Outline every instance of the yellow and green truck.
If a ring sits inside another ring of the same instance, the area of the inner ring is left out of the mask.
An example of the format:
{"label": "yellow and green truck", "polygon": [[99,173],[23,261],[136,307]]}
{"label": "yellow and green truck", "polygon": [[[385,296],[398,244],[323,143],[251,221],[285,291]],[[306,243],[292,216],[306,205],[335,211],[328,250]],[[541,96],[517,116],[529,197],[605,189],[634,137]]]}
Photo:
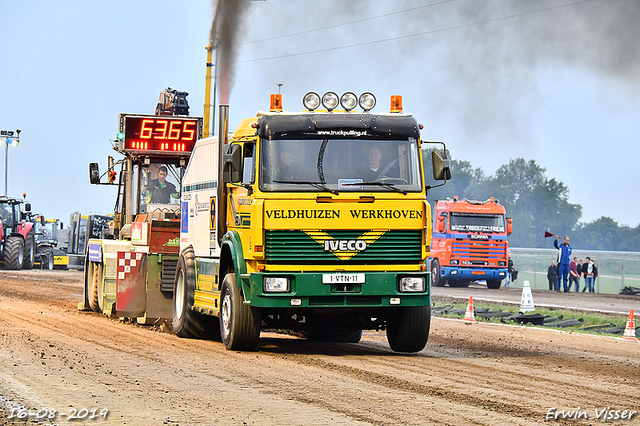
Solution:
{"label": "yellow and green truck", "polygon": [[434,181],[446,181],[451,175],[443,142],[423,142],[416,117],[402,111],[402,98],[392,95],[389,113],[374,113],[375,98],[371,93],[338,95],[330,91],[321,96],[312,92],[303,96],[303,112],[284,112],[281,95],[272,95],[270,109],[243,120],[232,135],[228,130],[228,106],[220,105],[219,136],[202,139],[195,144],[184,173],[180,198],[180,244],[173,291],[172,324],[177,336],[194,338],[219,336],[228,350],[252,350],[257,346],[261,329],[286,329],[305,334],[310,339],[325,341],[359,342],[363,330],[385,330],[392,351],[417,352],[425,348],[430,328],[430,277],[426,261],[429,256],[432,220],[423,165],[423,152],[430,152]]}

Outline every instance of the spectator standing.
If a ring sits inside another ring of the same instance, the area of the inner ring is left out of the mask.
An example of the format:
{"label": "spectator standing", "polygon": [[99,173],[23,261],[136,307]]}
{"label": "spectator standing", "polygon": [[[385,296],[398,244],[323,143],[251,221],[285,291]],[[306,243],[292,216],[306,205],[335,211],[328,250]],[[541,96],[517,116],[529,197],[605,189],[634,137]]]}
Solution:
{"label": "spectator standing", "polygon": [[[577,267],[577,257],[574,257],[570,264],[569,281],[569,286],[568,288],[570,292],[572,282],[575,283],[575,291],[579,293],[579,285],[578,281],[579,279],[579,275]],[[565,292],[569,292],[566,289]]]}
{"label": "spectator standing", "polygon": [[549,290],[554,290],[559,291],[558,286],[558,269],[557,267],[554,259],[552,259],[551,264],[548,269],[547,277],[549,282]]}
{"label": "spectator standing", "polygon": [[576,278],[577,292],[579,292],[580,286],[580,280],[583,275],[582,274],[582,266],[584,262],[584,258],[580,258],[576,265],[576,268],[578,275]]}
{"label": "spectator standing", "polygon": [[506,287],[510,287],[510,283],[513,281],[512,276],[513,266],[513,262],[511,258],[511,253],[509,250],[508,257],[508,261],[507,263],[508,265],[506,277],[503,286]]}
{"label": "spectator standing", "polygon": [[569,273],[570,269],[570,262],[572,250],[571,246],[569,244],[569,237],[565,235],[563,244],[559,245],[558,242],[558,236],[555,234],[554,247],[559,250],[558,273],[559,285],[560,283],[560,279],[563,283],[564,292],[568,292],[569,285],[568,280]]}
{"label": "spectator standing", "polygon": [[593,261],[590,257],[586,257],[586,262],[582,266],[582,272],[585,279],[585,286],[582,292],[586,290],[591,293],[595,292],[594,291],[594,281],[597,276],[597,267]]}

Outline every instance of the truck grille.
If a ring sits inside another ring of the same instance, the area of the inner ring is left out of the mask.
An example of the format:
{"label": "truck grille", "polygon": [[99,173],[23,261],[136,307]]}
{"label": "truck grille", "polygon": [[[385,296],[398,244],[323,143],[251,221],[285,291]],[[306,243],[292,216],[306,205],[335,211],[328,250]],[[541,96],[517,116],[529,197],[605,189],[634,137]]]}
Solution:
{"label": "truck grille", "polygon": [[[379,236],[372,242],[368,243],[366,249],[346,258],[342,259],[330,251],[325,251],[322,238],[313,239],[309,234],[317,234],[311,231],[307,234],[303,231],[291,230],[266,231],[265,240],[265,254],[267,262],[277,264],[371,264],[383,262],[387,264],[407,264],[420,262],[422,254],[422,230],[397,230],[381,231]],[[336,241],[346,240],[350,241],[362,239],[367,231],[359,230],[335,230],[333,231],[325,231],[329,237]]]}
{"label": "truck grille", "polygon": [[[506,256],[507,246],[505,241],[482,241],[474,240],[472,241],[456,240],[452,242],[452,256],[461,260],[463,266],[490,266],[495,266],[498,260],[506,260]],[[470,262],[465,265],[465,262]]]}

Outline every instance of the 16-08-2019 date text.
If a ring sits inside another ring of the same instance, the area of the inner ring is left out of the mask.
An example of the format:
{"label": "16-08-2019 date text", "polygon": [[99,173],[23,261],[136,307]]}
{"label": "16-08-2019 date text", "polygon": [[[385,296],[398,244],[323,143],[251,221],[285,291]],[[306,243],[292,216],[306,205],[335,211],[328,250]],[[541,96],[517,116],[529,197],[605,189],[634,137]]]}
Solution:
{"label": "16-08-2019 date text", "polygon": [[50,408],[44,408],[37,411],[29,410],[25,408],[12,408],[8,419],[25,419],[29,418],[53,420],[59,418],[65,418],[69,421],[82,420],[107,419],[109,411],[107,408],[90,410],[86,408],[79,409],[71,408],[66,412],[62,412],[58,410]]}

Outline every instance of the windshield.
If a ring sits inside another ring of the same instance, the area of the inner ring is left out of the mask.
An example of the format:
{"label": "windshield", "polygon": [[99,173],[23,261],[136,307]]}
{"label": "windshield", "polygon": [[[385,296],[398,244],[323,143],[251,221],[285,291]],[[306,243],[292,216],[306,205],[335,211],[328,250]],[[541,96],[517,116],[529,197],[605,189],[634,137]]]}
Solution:
{"label": "windshield", "polygon": [[348,139],[300,140],[264,140],[262,145],[260,189],[264,191],[353,191],[370,192],[374,191],[419,192],[423,190],[419,162],[419,152],[417,140],[412,137],[407,140],[370,140]]}
{"label": "windshield", "polygon": [[470,213],[450,212],[450,227],[451,231],[466,232],[488,232],[501,233],[505,232],[505,226],[504,215],[500,214]]}
{"label": "windshield", "polygon": [[3,204],[5,203],[1,204],[0,205],[0,217],[2,220],[4,226],[9,228],[13,227],[13,221],[14,223],[13,216],[13,205],[9,204]]}

